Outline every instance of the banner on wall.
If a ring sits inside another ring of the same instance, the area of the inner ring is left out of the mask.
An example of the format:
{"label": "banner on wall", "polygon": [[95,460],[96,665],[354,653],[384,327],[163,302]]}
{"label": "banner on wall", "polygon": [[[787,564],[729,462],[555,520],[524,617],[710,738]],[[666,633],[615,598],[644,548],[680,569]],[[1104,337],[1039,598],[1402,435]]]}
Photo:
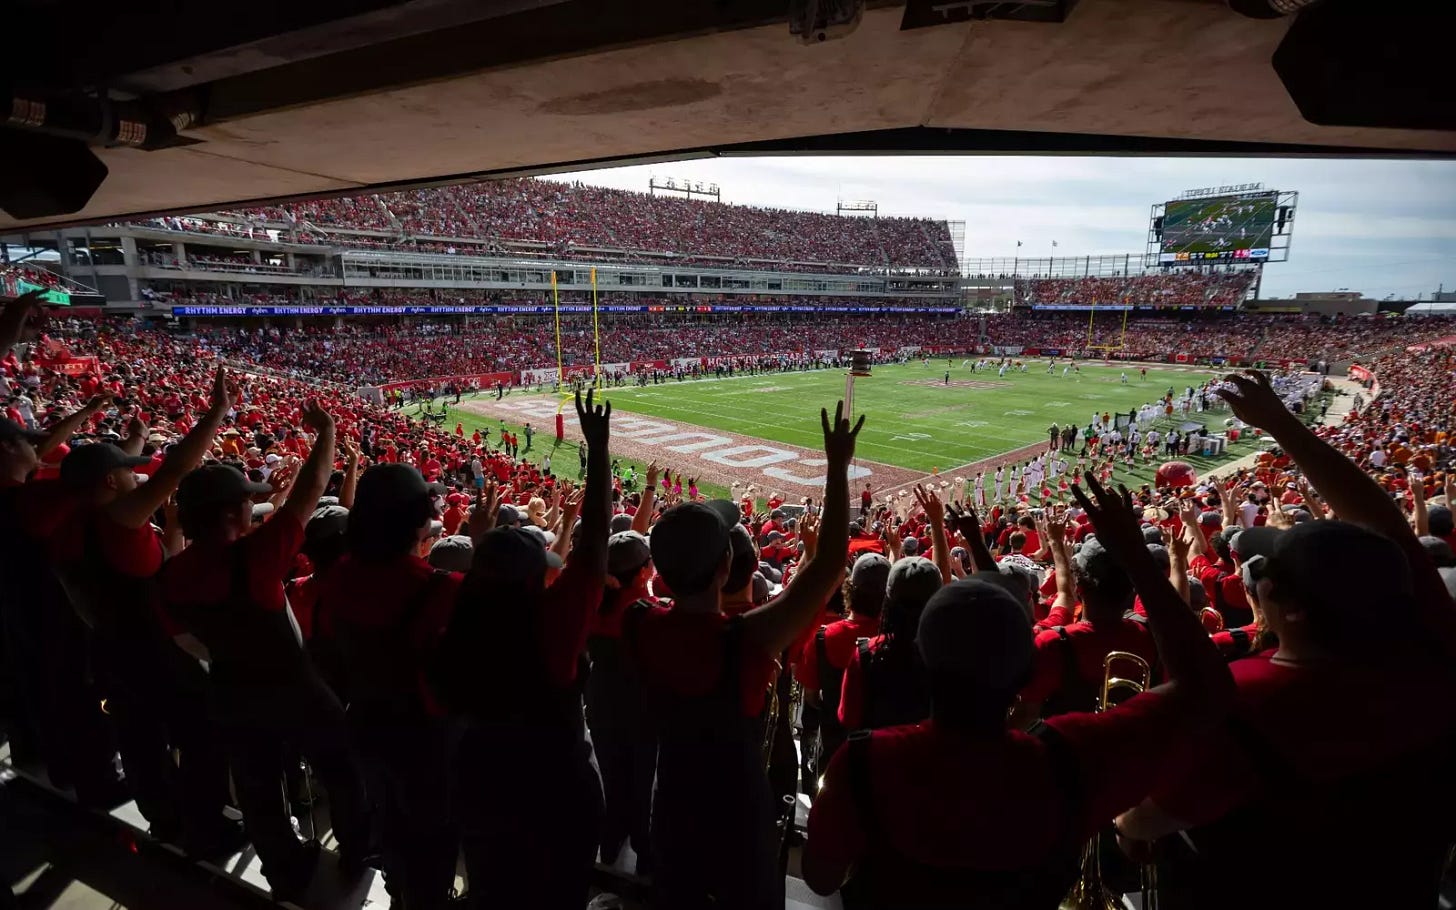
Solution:
{"label": "banner on wall", "polygon": [[1348,369],[1348,377],[1360,382],[1366,382],[1373,378],[1371,371],[1364,367],[1357,364],[1351,364]]}
{"label": "banner on wall", "polygon": [[420,385],[432,385],[437,386],[453,384],[480,389],[494,388],[498,383],[513,385],[515,381],[515,374],[511,372],[497,372],[485,374],[475,374],[435,377],[384,384],[377,388],[382,392],[388,392],[397,389],[405,389]]}

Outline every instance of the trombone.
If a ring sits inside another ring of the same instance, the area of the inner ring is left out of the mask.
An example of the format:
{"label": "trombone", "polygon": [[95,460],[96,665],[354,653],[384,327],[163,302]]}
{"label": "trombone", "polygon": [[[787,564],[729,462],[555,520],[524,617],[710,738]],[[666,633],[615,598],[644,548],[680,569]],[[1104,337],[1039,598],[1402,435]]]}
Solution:
{"label": "trombone", "polygon": [[[1151,687],[1152,670],[1149,662],[1132,652],[1114,651],[1107,654],[1103,664],[1104,674],[1095,710],[1100,713]],[[1100,862],[1101,833],[1093,835],[1084,847],[1079,875],[1071,890],[1060,906],[1060,910],[1123,910],[1123,902],[1103,883]],[[1142,864],[1140,871],[1143,910],[1157,910],[1156,866],[1152,863]],[[1126,675],[1117,675],[1123,664]]]}

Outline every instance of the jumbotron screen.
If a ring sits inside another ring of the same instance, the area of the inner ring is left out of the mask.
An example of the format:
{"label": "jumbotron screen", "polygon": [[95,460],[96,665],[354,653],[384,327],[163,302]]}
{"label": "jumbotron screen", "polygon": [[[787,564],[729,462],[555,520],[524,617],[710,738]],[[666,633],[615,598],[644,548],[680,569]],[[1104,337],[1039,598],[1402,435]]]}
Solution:
{"label": "jumbotron screen", "polygon": [[1166,203],[1162,225],[1160,262],[1166,263],[1242,260],[1268,260],[1273,235],[1278,193],[1270,192],[1260,194],[1177,200]]}

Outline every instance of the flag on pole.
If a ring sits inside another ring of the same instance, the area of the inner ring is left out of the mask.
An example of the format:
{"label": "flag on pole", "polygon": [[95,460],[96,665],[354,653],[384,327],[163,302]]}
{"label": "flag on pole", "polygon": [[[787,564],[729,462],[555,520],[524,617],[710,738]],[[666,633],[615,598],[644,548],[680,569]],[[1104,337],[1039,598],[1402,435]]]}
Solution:
{"label": "flag on pole", "polygon": [[1023,242],[1019,240],[1015,243],[1018,248],[1022,247],[1023,243]]}
{"label": "flag on pole", "polygon": [[1058,246],[1058,242],[1054,240],[1050,243],[1054,248]]}

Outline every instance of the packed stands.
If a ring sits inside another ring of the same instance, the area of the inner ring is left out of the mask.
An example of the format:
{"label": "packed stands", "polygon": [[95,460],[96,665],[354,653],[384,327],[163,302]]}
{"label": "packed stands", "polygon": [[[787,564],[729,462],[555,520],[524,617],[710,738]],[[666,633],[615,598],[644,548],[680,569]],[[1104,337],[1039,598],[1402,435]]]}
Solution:
{"label": "packed stands", "polygon": [[[946,222],[912,218],[862,218],[692,200],[538,179],[513,179],[373,196],[320,200],[224,214],[235,223],[188,218],[159,218],[156,223],[169,229],[250,236],[261,224],[290,233],[289,239],[371,247],[447,251],[459,243],[488,242],[536,245],[549,254],[620,258],[665,254],[707,264],[798,270],[919,269],[953,272],[957,265]],[[339,230],[387,231],[389,238],[350,235]]]}
{"label": "packed stands", "polygon": [[[463,855],[475,905],[585,907],[596,867],[638,854],[630,882],[661,907],[781,903],[792,819],[776,824],[775,805],[812,801],[800,870],[814,892],[857,891],[869,906],[957,905],[1006,874],[1056,900],[1073,885],[1085,842],[1113,823],[1136,891],[1140,862],[1155,861],[1160,900],[1169,907],[1434,906],[1450,839],[1451,661],[1456,658],[1453,397],[1454,348],[1403,349],[1403,344],[1452,332],[1438,320],[1154,320],[1128,328],[1147,346],[1209,330],[1253,348],[1361,352],[1373,376],[1349,412],[1312,431],[1319,376],[1242,377],[1223,393],[1236,419],[1278,443],[1220,478],[1173,473],[1124,499],[1094,486],[1103,439],[1086,474],[1054,445],[948,505],[933,486],[882,506],[849,485],[855,430],[825,419],[823,495],[811,510],[703,505],[654,468],[638,488],[611,460],[611,416],[580,407],[582,487],[518,456],[518,441],[454,433],[319,384],[356,379],[343,364],[399,349],[415,369],[463,341],[494,354],[546,344],[540,321],[255,332],[220,329],[193,335],[56,316],[18,350],[28,302],[0,317],[6,409],[0,440],[6,666],[29,683],[5,720],[22,755],[101,810],[129,794],[160,840],[196,857],[229,855],[251,840],[275,899],[304,903],[319,857],[292,829],[279,787],[302,754],[319,781],[345,878],[382,865],[395,898],[409,906],[446,906]],[[735,324],[737,347],[916,339],[974,321],[893,321]],[[716,344],[710,319],[663,326],[630,318],[615,333],[621,356]],[[1158,691],[1093,710],[1110,651],[1134,655]],[[1029,347],[1073,330],[1057,318],[1013,316],[988,328]],[[1033,489],[1061,470],[1080,480],[1072,507],[1042,501]],[[793,720],[792,678],[822,707],[818,728]],[[1272,788],[1257,766],[1276,759],[1310,779]],[[218,371],[218,352],[253,365],[254,373]],[[236,801],[244,830],[221,811]]]}
{"label": "packed stands", "polygon": [[1015,297],[1017,305],[1118,305],[1126,303],[1167,307],[1195,306],[1221,307],[1242,305],[1258,276],[1257,270],[1249,270],[1200,273],[1181,268],[1147,274],[1118,277],[1049,278],[1015,279]]}

